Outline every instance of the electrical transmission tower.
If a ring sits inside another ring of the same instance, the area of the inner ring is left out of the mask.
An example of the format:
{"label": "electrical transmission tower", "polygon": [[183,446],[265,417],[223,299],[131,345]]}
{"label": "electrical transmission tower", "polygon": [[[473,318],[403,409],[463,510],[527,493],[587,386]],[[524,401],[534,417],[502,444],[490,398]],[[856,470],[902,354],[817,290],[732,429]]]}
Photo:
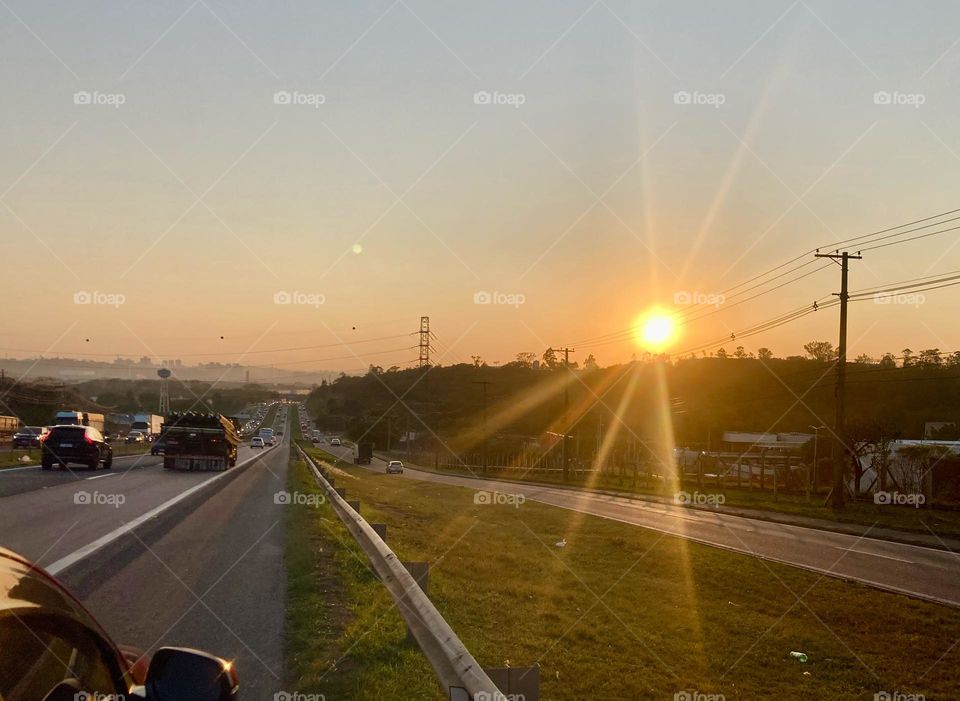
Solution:
{"label": "electrical transmission tower", "polygon": [[430,323],[429,316],[421,316],[419,339],[419,368],[429,367],[430,363]]}

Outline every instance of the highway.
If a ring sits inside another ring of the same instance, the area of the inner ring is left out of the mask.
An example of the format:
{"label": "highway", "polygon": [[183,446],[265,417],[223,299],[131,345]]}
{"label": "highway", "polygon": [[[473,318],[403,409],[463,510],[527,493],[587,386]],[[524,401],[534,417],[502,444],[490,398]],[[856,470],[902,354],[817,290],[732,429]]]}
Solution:
{"label": "highway", "polygon": [[[806,569],[828,576],[855,581],[880,589],[953,606],[960,606],[960,555],[948,551],[832,532],[653,502],[622,496],[614,496],[570,489],[521,484],[515,481],[473,478],[439,474],[407,467],[399,479],[417,480],[509,494],[523,494],[525,499],[646,528],[711,546]],[[352,452],[350,447],[323,448],[351,462]],[[368,470],[383,471],[383,461],[376,457]],[[568,538],[575,548],[575,534]]]}
{"label": "highway", "polygon": [[283,640],[286,604],[284,505],[275,504],[274,495],[286,486],[289,443],[285,440],[269,452],[241,446],[238,466],[224,472],[180,472],[163,470],[160,458],[116,459],[111,471],[43,472],[39,470],[0,471],[0,545],[22,553],[52,571],[83,602],[117,642],[151,652],[164,644],[197,647],[236,661],[245,698],[270,698],[283,687]]}

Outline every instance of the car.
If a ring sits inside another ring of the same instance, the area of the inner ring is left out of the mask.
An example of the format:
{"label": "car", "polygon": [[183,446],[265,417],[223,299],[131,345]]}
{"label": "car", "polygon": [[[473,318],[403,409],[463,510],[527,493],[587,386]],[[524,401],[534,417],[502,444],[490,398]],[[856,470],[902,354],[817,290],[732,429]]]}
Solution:
{"label": "car", "polygon": [[39,447],[40,443],[40,438],[43,433],[43,426],[25,426],[13,435],[12,444],[12,448],[28,448]]}
{"label": "car", "polygon": [[154,456],[164,454],[166,446],[164,441],[162,439],[158,438],[151,447],[150,454]]}
{"label": "car", "polygon": [[71,463],[82,463],[95,470],[102,462],[104,469],[112,468],[113,449],[98,430],[92,427],[73,425],[56,425],[41,437],[41,466],[43,470],[50,470],[55,464],[65,468]]}
{"label": "car", "polygon": [[260,436],[256,436],[251,439],[250,446],[252,448],[264,448],[265,446],[264,441]]}
{"label": "car", "polygon": [[341,446],[341,439],[337,438],[333,438],[332,440],[331,438],[330,445],[333,446]]}
{"label": "car", "polygon": [[38,565],[11,551],[0,547],[0,697],[6,701],[102,699],[205,701],[235,701],[239,694],[239,682],[234,665],[210,654],[186,648],[160,647],[149,659],[138,651],[116,645],[87,609],[59,582]]}
{"label": "car", "polygon": [[403,474],[404,470],[404,467],[402,462],[398,460],[392,460],[387,463],[385,471],[388,474],[392,474],[396,473]]}
{"label": "car", "polygon": [[129,444],[136,443],[141,443],[146,441],[146,436],[142,431],[136,430],[131,430],[126,437],[125,442]]}

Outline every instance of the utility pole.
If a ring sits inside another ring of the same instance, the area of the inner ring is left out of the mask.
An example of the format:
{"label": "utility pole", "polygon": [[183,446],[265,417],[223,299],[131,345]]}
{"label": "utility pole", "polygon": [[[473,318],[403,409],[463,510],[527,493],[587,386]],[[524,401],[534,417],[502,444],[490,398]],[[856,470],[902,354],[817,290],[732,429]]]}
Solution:
{"label": "utility pole", "polygon": [[839,259],[841,268],[840,315],[839,341],[837,354],[835,398],[836,402],[833,453],[833,484],[829,502],[834,510],[842,510],[845,505],[845,487],[843,475],[847,456],[845,421],[845,373],[847,342],[848,273],[850,259],[859,260],[863,257],[859,253],[852,255],[847,251],[822,254],[817,251],[814,257],[829,258],[835,261]]}
{"label": "utility pole", "polygon": [[[564,410],[562,428],[562,446],[563,476],[565,481],[569,479],[568,445],[568,437],[567,433],[568,429],[569,397],[569,382],[565,382],[564,387]],[[555,348],[554,351],[564,353],[564,367],[569,373],[569,354],[575,350],[573,348]]]}
{"label": "utility pole", "polygon": [[488,467],[487,444],[488,435],[487,428],[487,387],[494,383],[483,380],[473,381],[473,384],[477,384],[482,386],[483,407],[483,431],[482,454],[482,469],[485,474]]}

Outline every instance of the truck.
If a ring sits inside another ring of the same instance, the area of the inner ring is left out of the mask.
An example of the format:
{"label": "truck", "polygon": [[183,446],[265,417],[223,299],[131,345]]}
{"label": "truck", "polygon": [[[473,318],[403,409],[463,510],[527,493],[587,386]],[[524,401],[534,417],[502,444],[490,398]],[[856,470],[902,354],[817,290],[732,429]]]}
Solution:
{"label": "truck", "polygon": [[105,416],[102,414],[85,412],[73,410],[63,410],[56,412],[53,425],[81,425],[94,428],[102,434],[105,430]]}
{"label": "truck", "polygon": [[354,461],[356,465],[366,464],[370,464],[372,459],[374,444],[371,442],[358,442],[356,448],[356,453],[354,457]]}
{"label": "truck", "polygon": [[271,428],[261,428],[259,431],[259,435],[263,440],[266,445],[271,445],[275,444],[274,430]]}
{"label": "truck", "polygon": [[157,415],[146,413],[139,413],[133,415],[133,421],[130,429],[139,431],[149,438],[156,438],[161,432],[164,417]]}
{"label": "truck", "polygon": [[236,465],[240,438],[235,429],[233,422],[223,415],[194,412],[176,412],[167,416],[162,426],[160,439],[164,448],[164,469],[171,469],[195,471],[223,471]]}
{"label": "truck", "polygon": [[8,416],[0,416],[0,445],[4,445],[11,444],[20,424],[18,418],[14,416]]}

